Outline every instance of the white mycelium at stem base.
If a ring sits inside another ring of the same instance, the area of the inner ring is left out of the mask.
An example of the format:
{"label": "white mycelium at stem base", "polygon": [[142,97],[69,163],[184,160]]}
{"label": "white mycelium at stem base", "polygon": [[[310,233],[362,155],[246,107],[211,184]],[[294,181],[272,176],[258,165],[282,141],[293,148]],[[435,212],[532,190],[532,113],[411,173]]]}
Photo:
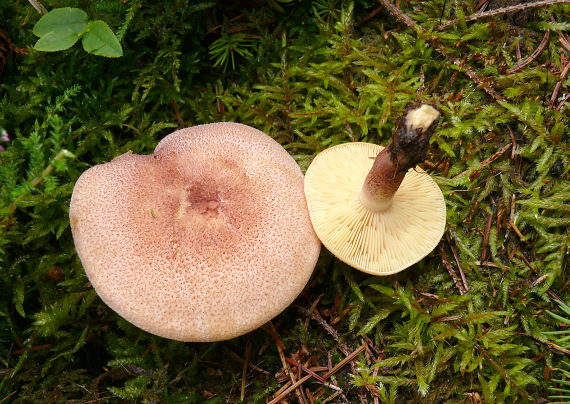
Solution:
{"label": "white mycelium at stem base", "polygon": [[341,260],[362,271],[376,275],[389,275],[400,271],[419,261],[435,248],[444,231],[446,210],[444,198],[437,184],[421,169],[412,167],[424,160],[429,139],[435,128],[440,113],[428,105],[420,107],[412,107],[398,120],[392,144],[388,148],[368,143],[347,143],[329,148],[315,157],[305,176],[305,192],[313,225],[324,246]]}

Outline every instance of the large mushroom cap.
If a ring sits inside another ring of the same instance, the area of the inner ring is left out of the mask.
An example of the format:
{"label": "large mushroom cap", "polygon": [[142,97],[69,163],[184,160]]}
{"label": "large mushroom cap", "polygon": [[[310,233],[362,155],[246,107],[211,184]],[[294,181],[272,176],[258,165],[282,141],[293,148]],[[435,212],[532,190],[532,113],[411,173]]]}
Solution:
{"label": "large mushroom cap", "polygon": [[441,238],[445,228],[446,210],[444,198],[437,184],[421,169],[409,169],[395,194],[389,208],[383,211],[375,211],[364,207],[359,197],[359,191],[377,156],[384,147],[367,143],[346,143],[329,148],[316,156],[306,173],[305,180],[305,190],[310,214],[315,230],[325,247],[341,260],[362,271],[375,275],[387,275],[396,273],[416,263],[433,250]]}
{"label": "large mushroom cap", "polygon": [[228,339],[248,332],[264,324],[288,306],[304,288],[315,266],[320,250],[320,243],[311,225],[303,189],[303,175],[293,158],[273,139],[256,129],[236,123],[216,123],[179,130],[163,139],[152,155],[125,154],[108,163],[92,167],[81,175],[73,191],[70,209],[71,226],[77,251],[91,283],[104,301],[121,316],[142,329],[160,336],[183,341],[211,341]]}

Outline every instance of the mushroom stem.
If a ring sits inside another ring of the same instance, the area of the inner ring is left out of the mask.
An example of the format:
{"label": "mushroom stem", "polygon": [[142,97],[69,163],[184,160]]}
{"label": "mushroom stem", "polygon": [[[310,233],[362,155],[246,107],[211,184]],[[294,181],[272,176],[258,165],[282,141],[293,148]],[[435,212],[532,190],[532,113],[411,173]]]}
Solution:
{"label": "mushroom stem", "polygon": [[398,189],[408,170],[424,160],[430,139],[436,128],[439,120],[440,114],[436,108],[426,104],[409,106],[403,115],[397,120],[392,142],[378,154],[359,192],[360,202],[367,208],[373,211],[384,211],[391,206],[393,197]]}

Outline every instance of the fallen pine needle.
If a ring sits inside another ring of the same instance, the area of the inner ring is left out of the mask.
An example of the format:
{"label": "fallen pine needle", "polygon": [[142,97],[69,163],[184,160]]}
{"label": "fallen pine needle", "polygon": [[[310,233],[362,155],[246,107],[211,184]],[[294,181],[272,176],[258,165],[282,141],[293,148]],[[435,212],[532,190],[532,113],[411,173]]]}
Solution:
{"label": "fallen pine needle", "polygon": [[510,221],[508,222],[511,227],[515,232],[521,239],[522,240],[524,239],[524,235],[523,235],[515,224],[512,220],[508,220]]}
{"label": "fallen pine needle", "polygon": [[492,262],[488,261],[475,261],[475,265],[482,267],[486,266],[487,267],[493,267],[498,268],[500,267],[496,264]]}
{"label": "fallen pine needle", "polygon": [[[338,371],[348,363],[352,361],[356,356],[366,349],[367,344],[365,343],[359,347],[325,374],[322,378],[326,380]],[[294,383],[267,404],[276,404],[303,383],[313,377],[310,373]]]}
{"label": "fallen pine needle", "polygon": [[538,285],[544,281],[544,280],[550,276],[550,274],[545,274],[537,279],[532,283],[532,287],[534,287]]}
{"label": "fallen pine needle", "polygon": [[248,342],[246,349],[246,351],[243,364],[242,377],[241,393],[240,397],[242,402],[244,400],[245,396],[246,380],[249,361],[250,356],[251,352],[251,342]]}
{"label": "fallen pine needle", "polygon": [[285,373],[290,379],[292,383],[292,387],[296,385],[295,392],[297,396],[298,402],[302,404],[306,403],[302,394],[302,389],[298,389],[299,385],[296,381],[292,371],[289,367],[288,365],[282,349],[278,343],[277,345],[278,351],[280,356]]}
{"label": "fallen pine needle", "polygon": [[282,392],[276,397],[267,404],[275,404],[282,400],[285,397],[299,386],[312,377],[313,376],[309,374],[300,379]]}

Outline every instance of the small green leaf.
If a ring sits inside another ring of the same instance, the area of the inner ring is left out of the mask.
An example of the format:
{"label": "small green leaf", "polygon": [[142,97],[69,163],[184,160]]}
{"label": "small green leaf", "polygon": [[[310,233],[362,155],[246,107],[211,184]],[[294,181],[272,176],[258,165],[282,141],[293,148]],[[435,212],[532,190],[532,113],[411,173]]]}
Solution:
{"label": "small green leaf", "polygon": [[117,38],[107,24],[104,21],[98,20],[89,22],[87,31],[82,40],[84,50],[90,53],[101,56],[110,57],[120,57],[124,54],[122,48]]}
{"label": "small green leaf", "polygon": [[58,35],[71,35],[71,33],[78,35],[87,28],[87,24],[88,16],[83,10],[75,8],[65,7],[67,8],[58,8],[53,10],[41,17],[34,27],[33,32],[35,36],[42,37],[52,32]]}
{"label": "small green leaf", "polygon": [[39,39],[34,46],[34,49],[41,51],[50,52],[59,51],[67,49],[74,45],[79,39],[79,35],[73,31],[69,31],[63,34],[57,34],[55,31],[51,31]]}

